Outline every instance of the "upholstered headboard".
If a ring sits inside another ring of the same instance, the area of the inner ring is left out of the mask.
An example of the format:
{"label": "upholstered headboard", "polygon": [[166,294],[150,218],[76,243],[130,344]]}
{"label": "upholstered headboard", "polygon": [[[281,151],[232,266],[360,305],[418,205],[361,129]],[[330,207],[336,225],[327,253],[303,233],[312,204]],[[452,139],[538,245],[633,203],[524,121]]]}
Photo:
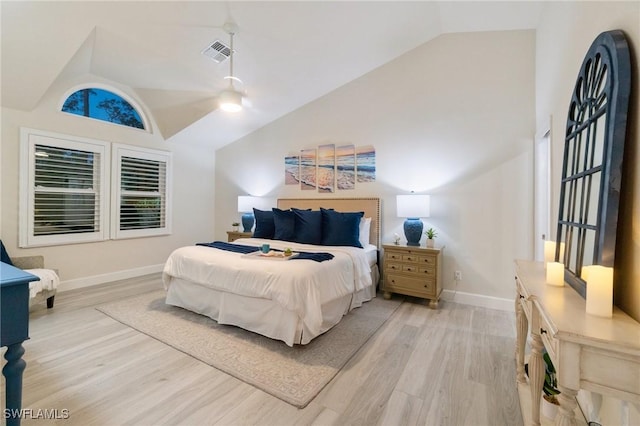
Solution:
{"label": "upholstered headboard", "polygon": [[363,211],[366,218],[371,217],[372,220],[370,230],[370,243],[380,248],[381,225],[380,222],[380,198],[292,198],[290,199],[277,199],[277,207],[281,209],[286,209],[293,208],[318,210],[319,208],[334,209],[339,212],[356,212]]}

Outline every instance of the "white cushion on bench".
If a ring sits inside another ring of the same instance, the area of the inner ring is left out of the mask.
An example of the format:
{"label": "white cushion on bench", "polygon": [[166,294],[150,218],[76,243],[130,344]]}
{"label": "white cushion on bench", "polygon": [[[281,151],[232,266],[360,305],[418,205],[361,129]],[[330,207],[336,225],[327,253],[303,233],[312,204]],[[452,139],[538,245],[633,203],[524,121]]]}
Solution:
{"label": "white cushion on bench", "polygon": [[30,298],[35,298],[38,294],[44,290],[49,291],[55,291],[59,285],[60,281],[59,277],[54,270],[48,269],[27,269],[25,271],[34,275],[38,276],[41,280],[29,283],[30,294]]}

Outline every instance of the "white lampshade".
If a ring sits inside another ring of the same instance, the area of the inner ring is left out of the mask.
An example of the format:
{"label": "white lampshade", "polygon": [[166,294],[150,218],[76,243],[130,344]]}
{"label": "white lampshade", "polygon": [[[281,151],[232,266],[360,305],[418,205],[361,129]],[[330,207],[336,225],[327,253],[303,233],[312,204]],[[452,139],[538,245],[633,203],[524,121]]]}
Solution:
{"label": "white lampshade", "polygon": [[229,112],[239,112],[242,108],[242,94],[232,88],[230,88],[220,93],[219,98],[219,105],[222,110]]}
{"label": "white lampshade", "polygon": [[261,201],[260,197],[250,196],[238,196],[238,212],[245,213],[249,212],[253,213],[253,207],[259,208],[261,204]]}
{"label": "white lampshade", "polygon": [[397,217],[414,218],[425,218],[430,216],[430,195],[409,194],[411,195],[397,195]]}

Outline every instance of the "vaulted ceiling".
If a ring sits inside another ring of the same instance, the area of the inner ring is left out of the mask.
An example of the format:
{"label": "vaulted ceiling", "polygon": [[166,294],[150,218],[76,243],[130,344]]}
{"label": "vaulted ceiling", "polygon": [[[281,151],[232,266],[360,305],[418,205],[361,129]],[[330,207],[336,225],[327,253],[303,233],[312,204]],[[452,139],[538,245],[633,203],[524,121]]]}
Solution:
{"label": "vaulted ceiling", "polygon": [[[2,65],[1,105],[5,107],[26,111],[32,111],[57,81],[111,81],[128,87],[153,116],[163,137],[205,142],[215,148],[223,146],[330,92],[443,33],[500,30],[531,29],[536,27],[542,2],[434,2],[430,1],[354,2],[341,1],[225,2],[206,1],[82,2],[55,2],[1,1]],[[217,95],[228,83],[223,78],[229,74],[229,61],[218,64],[200,53],[216,38],[228,43],[229,36],[221,27],[230,19],[239,26],[235,38],[234,75],[242,79],[248,102],[243,112],[232,114],[218,110]]]}

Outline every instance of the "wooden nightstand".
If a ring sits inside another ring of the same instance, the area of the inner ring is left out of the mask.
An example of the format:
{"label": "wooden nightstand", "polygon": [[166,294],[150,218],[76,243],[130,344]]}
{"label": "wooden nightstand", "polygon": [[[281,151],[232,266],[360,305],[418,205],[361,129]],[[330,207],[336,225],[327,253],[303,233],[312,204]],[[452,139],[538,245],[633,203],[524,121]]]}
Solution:
{"label": "wooden nightstand", "polygon": [[227,231],[228,237],[228,242],[232,242],[240,238],[251,238],[253,234],[251,233],[253,232],[232,231]]}
{"label": "wooden nightstand", "polygon": [[442,252],[443,248],[431,248],[401,245],[383,245],[384,250],[383,273],[383,284],[384,298],[389,299],[392,293],[396,293],[423,298],[430,300],[429,307],[436,308],[442,291],[441,276]]}

